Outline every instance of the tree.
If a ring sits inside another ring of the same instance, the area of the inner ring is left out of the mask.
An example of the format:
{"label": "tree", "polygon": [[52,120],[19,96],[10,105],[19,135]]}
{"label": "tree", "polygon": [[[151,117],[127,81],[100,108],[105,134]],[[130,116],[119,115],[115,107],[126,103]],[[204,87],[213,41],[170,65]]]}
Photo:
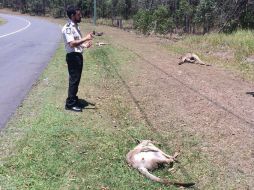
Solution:
{"label": "tree", "polygon": [[[229,1],[225,1],[225,5],[222,6],[222,10],[225,7],[227,7],[226,14],[222,15],[224,16],[220,19],[223,20],[223,23],[219,30],[221,32],[231,32],[235,30],[241,25],[240,20],[241,15],[246,11],[246,8],[248,4],[249,0],[240,0],[232,1],[234,2],[227,0]],[[219,10],[219,7],[218,8]]]}
{"label": "tree", "polygon": [[215,0],[201,0],[198,6],[197,7],[197,11],[195,17],[195,22],[200,25],[203,26],[203,33],[205,33],[209,32],[211,28],[214,24],[215,20],[215,13],[214,15],[217,6]]}
{"label": "tree", "polygon": [[153,16],[153,23],[155,23],[155,33],[163,34],[167,34],[170,30],[171,33],[174,27],[173,20],[169,13],[169,12],[165,6],[160,6],[159,8],[154,11]]}
{"label": "tree", "polygon": [[[145,31],[151,31],[154,27],[156,32],[170,30],[174,27],[179,30],[189,33],[191,32],[195,33],[197,29],[202,29],[204,33],[206,33],[213,29],[223,32],[231,32],[235,30],[239,27],[246,28],[254,28],[254,0],[97,0],[97,13],[98,17],[105,18],[122,17],[120,18],[128,19],[133,18],[135,27]],[[90,17],[93,15],[93,0],[0,0],[3,7],[6,7],[26,13],[41,15],[48,13],[56,17],[61,17],[66,16],[65,12],[67,5],[72,4],[81,6],[83,16]],[[142,24],[138,27],[138,23]]]}
{"label": "tree", "polygon": [[254,29],[254,2],[253,0],[253,4],[250,0],[246,8],[246,9],[243,13],[240,18],[241,26],[245,29]]}
{"label": "tree", "polygon": [[134,24],[134,28],[140,31],[144,34],[148,34],[152,29],[153,28],[152,25],[153,20],[152,16],[152,12],[148,10],[144,10],[140,9],[136,15],[135,15],[133,19],[134,23],[132,24]]}
{"label": "tree", "polygon": [[182,27],[183,27],[185,32],[190,32],[191,30],[192,7],[187,0],[180,0],[178,5],[178,9],[176,10],[175,17],[175,21],[177,28]]}

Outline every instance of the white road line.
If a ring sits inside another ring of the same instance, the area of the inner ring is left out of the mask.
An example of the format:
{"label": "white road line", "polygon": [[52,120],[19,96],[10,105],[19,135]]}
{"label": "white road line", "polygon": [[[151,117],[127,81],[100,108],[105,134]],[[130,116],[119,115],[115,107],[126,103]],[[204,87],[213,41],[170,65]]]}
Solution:
{"label": "white road line", "polygon": [[29,26],[30,28],[31,22],[27,20],[22,18],[17,18],[16,16],[16,18],[24,21],[28,24],[26,26],[16,31],[6,34],[0,36],[0,38],[3,38],[7,36],[15,34],[24,30],[28,28]]}

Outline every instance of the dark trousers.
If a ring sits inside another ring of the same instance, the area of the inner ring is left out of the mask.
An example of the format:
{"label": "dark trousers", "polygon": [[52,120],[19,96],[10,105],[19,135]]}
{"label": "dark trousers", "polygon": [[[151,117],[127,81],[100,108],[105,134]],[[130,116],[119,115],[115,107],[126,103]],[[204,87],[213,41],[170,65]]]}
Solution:
{"label": "dark trousers", "polygon": [[83,56],[81,53],[73,52],[72,53],[68,53],[66,56],[66,60],[68,67],[69,77],[69,81],[68,96],[66,100],[66,105],[67,107],[71,107],[76,105],[78,101],[77,93],[78,91],[78,87],[80,82],[83,66]]}

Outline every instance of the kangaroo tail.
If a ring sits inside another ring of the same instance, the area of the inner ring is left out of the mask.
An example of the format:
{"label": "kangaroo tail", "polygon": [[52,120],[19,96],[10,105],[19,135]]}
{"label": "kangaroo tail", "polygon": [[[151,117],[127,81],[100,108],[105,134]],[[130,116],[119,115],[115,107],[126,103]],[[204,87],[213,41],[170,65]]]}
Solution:
{"label": "kangaroo tail", "polygon": [[177,186],[180,187],[188,187],[186,188],[194,186],[196,184],[192,182],[186,183],[180,182],[166,181],[165,180],[164,184]]}
{"label": "kangaroo tail", "polygon": [[157,177],[150,173],[149,172],[146,168],[138,168],[139,172],[143,174],[146,177],[153,181],[157,182],[162,183],[169,186],[170,185],[172,185],[184,187],[190,187],[195,185],[195,183],[184,183],[171,181],[159,178],[160,177]]}
{"label": "kangaroo tail", "polygon": [[139,172],[141,173],[146,177],[153,181],[157,182],[164,183],[164,180],[158,177],[157,177],[150,173],[149,172],[146,168],[142,167],[144,168],[138,168]]}

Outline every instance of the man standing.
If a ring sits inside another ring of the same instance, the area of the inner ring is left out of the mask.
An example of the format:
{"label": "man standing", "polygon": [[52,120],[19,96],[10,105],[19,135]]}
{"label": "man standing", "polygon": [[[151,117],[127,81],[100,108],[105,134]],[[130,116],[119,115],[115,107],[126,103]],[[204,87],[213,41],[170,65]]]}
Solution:
{"label": "man standing", "polygon": [[81,21],[81,12],[79,8],[73,6],[69,6],[67,9],[67,15],[69,19],[69,20],[62,30],[63,37],[67,54],[66,55],[66,60],[68,67],[69,77],[69,81],[68,96],[66,100],[65,110],[70,110],[78,112],[82,112],[82,109],[79,103],[78,99],[77,94],[82,72],[83,64],[83,49],[91,47],[92,43],[92,33],[88,34],[86,37],[82,38],[82,35],[80,29],[78,25]]}

